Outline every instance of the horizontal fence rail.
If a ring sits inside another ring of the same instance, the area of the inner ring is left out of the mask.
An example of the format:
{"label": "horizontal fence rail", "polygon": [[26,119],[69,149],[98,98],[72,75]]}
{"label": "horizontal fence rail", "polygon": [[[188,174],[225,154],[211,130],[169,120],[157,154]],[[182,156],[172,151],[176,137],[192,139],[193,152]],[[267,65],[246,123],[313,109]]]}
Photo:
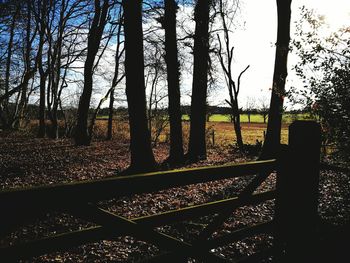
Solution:
{"label": "horizontal fence rail", "polygon": [[135,194],[148,193],[170,188],[230,178],[239,177],[256,174],[260,172],[268,172],[273,170],[276,164],[276,160],[266,160],[240,164],[195,168],[157,172],[118,177],[119,176],[99,180],[38,187],[32,187],[21,189],[6,190],[0,192],[0,207],[33,208],[38,206],[42,211],[64,207],[65,208],[71,204],[89,201],[97,201],[126,196]]}

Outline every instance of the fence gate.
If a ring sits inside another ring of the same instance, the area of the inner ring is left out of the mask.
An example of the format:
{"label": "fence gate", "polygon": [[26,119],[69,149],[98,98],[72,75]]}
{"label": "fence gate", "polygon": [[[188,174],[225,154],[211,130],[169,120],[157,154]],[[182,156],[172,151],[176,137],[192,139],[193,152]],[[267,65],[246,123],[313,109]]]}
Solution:
{"label": "fence gate", "polygon": [[[306,249],[310,249],[310,243],[316,230],[319,165],[320,135],[320,126],[313,122],[295,122],[289,128],[289,146],[281,146],[281,156],[276,160],[265,160],[239,164],[140,174],[122,177],[115,177],[93,181],[1,191],[0,196],[1,222],[0,235],[4,236],[17,228],[27,221],[50,211],[65,212],[94,223],[99,226],[4,247],[0,247],[0,258],[2,262],[11,262],[69,248],[90,242],[117,237],[123,235],[129,235],[154,244],[164,252],[152,258],[145,259],[145,262],[185,262],[188,257],[197,258],[205,262],[229,262],[222,257],[211,253],[211,249],[260,233],[272,233],[274,237],[274,246],[242,260],[242,262],[259,262],[263,258],[272,256],[279,262],[299,258],[311,259],[311,256],[305,256]],[[130,219],[109,212],[97,206],[95,202],[136,194],[153,192],[169,188],[230,178],[255,175],[254,179],[235,197],[165,212],[159,214]],[[257,204],[276,198],[274,220],[238,230],[225,236],[210,238],[213,233],[238,207]],[[155,227],[214,213],[219,214],[205,228],[191,244],[154,230]],[[256,189],[271,173],[277,171],[277,190],[255,193]]]}

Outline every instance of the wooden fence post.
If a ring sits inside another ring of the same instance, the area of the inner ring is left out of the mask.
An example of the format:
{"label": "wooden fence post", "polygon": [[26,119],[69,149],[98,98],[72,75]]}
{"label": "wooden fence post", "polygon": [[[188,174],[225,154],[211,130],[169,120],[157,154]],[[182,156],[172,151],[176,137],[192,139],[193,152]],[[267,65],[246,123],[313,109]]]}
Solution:
{"label": "wooden fence post", "polygon": [[276,256],[276,262],[314,262],[316,249],[316,238],[318,222],[319,170],[320,159],[321,133],[320,125],[312,121],[295,121],[289,127],[289,147],[285,146],[281,148],[281,154],[278,167],[277,184],[276,182],[277,192],[275,218],[276,226],[275,241],[276,249],[283,252]]}

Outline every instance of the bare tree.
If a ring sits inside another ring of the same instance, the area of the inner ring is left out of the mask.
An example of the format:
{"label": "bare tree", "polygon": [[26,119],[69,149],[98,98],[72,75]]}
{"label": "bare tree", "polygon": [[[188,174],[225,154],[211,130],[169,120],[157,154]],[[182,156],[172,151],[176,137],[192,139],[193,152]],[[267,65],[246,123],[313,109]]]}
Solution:
{"label": "bare tree", "polygon": [[164,55],[164,51],[162,47],[162,43],[153,40],[147,37],[145,40],[147,47],[147,51],[145,51],[145,59],[147,62],[145,69],[146,73],[146,82],[145,84],[148,90],[149,88],[148,109],[148,128],[152,134],[152,124],[157,114],[158,104],[165,96],[160,96],[158,87],[160,82],[164,81],[166,71],[163,59]]}
{"label": "bare tree", "polygon": [[88,39],[88,47],[86,59],[84,67],[84,85],[83,92],[81,96],[78,109],[78,113],[77,124],[74,138],[76,145],[89,145],[91,141],[91,134],[89,134],[88,125],[88,115],[93,85],[93,71],[95,59],[97,53],[99,49],[100,43],[104,30],[106,23],[109,6],[109,0],[103,0],[101,5],[101,0],[94,0],[95,7],[93,20],[91,24]]}
{"label": "bare tree", "polygon": [[272,90],[268,120],[267,132],[260,159],[275,158],[279,149],[281,133],[281,125],[283,109],[283,104],[285,93],[285,83],[287,75],[287,60],[289,49],[290,34],[291,0],[276,0],[277,6],[278,23],[277,36],[275,62]]}
{"label": "bare tree", "polygon": [[240,90],[241,78],[244,73],[249,69],[249,65],[240,73],[237,79],[237,82],[234,81],[232,69],[233,55],[234,46],[231,44],[230,37],[230,29],[228,24],[233,18],[235,14],[235,10],[237,7],[237,2],[234,2],[232,6],[227,6],[228,1],[227,3],[222,0],[218,1],[219,6],[218,13],[221,19],[223,34],[222,38],[219,34],[217,34],[218,44],[217,53],[221,67],[224,73],[227,86],[229,94],[229,100],[225,100],[229,105],[231,109],[231,114],[235,132],[237,144],[241,152],[243,152],[244,148],[243,140],[241,130],[240,111],[238,101],[238,97]]}
{"label": "bare tree", "polygon": [[[26,10],[25,19],[25,36],[23,46],[23,59],[24,69],[23,76],[27,76],[29,72],[36,71],[37,67],[37,61],[33,61],[32,51],[33,47],[33,43],[37,33],[37,26],[33,29],[32,11],[31,2],[27,0],[25,6]],[[29,84],[30,79],[23,77],[22,86],[19,92],[19,100],[18,107],[16,107],[15,114],[14,122],[13,126],[16,128],[24,128],[26,124],[25,121],[25,113],[27,105],[28,100]]]}
{"label": "bare tree", "polygon": [[0,101],[4,106],[4,110],[1,116],[2,122],[7,122],[7,126],[22,127],[27,123],[28,112],[27,105],[33,102],[29,99],[34,97],[36,89],[40,88],[39,103],[39,137],[45,136],[45,126],[46,112],[51,123],[50,135],[56,139],[58,135],[58,112],[62,107],[61,94],[68,85],[67,78],[72,65],[86,50],[83,44],[86,31],[84,27],[90,19],[87,12],[90,6],[86,0],[79,0],[31,1],[10,1],[4,4],[6,16],[1,12],[0,23],[4,23],[4,17],[8,16],[13,22],[12,31],[8,29],[8,36],[6,40],[8,49],[7,56],[7,68],[4,79],[4,92],[0,94]]}
{"label": "bare tree", "polygon": [[[109,106],[109,115],[107,125],[107,138],[109,141],[112,137],[112,132],[113,114],[114,110],[113,106],[115,97],[115,90],[118,84],[124,79],[125,75],[124,73],[120,74],[120,67],[121,59],[124,53],[124,41],[121,40],[122,36],[122,28],[123,12],[122,8],[121,3],[116,4],[113,9],[118,13],[112,16],[111,14],[108,16],[116,18],[110,18],[114,21],[109,21],[110,27],[108,34],[104,37],[105,42],[101,52],[97,55],[98,59],[94,67],[96,71],[94,69],[94,74],[97,75],[98,69],[97,69],[99,62],[102,58],[108,48],[108,45],[112,38],[112,37],[116,36],[115,64],[114,70],[114,74],[112,80],[108,79],[108,81],[111,81],[111,86],[108,90],[106,94],[101,98],[90,120],[89,133],[91,138],[93,134],[93,130],[97,116],[103,103],[110,97]],[[102,71],[104,72],[106,68],[101,67]],[[106,78],[102,72],[101,77]],[[105,55],[108,56],[108,53]]]}
{"label": "bare tree", "polygon": [[[18,17],[20,13],[20,5],[15,3],[14,8],[15,9],[13,15],[12,21],[9,28],[9,36],[7,48],[6,68],[5,72],[4,87],[4,94],[8,94],[10,87],[10,75],[12,59],[14,40],[15,28]],[[2,121],[5,128],[9,128],[9,119],[8,121],[9,113],[8,105],[9,103],[9,98],[7,97],[3,102]]]}
{"label": "bare tree", "polygon": [[[43,17],[39,22],[45,33],[46,43],[45,55],[45,61],[42,55],[42,61],[39,65],[40,80],[41,98],[44,94],[44,88],[46,85],[46,103],[40,100],[41,107],[40,111],[41,115],[45,104],[47,114],[50,124],[47,130],[49,136],[54,139],[58,138],[58,111],[64,114],[61,97],[63,92],[68,86],[67,74],[69,75],[71,65],[80,58],[87,48],[81,43],[85,40],[84,27],[89,22],[88,9],[85,0],[61,0],[57,1],[44,2],[47,4],[47,10]],[[82,19],[75,19],[82,16]],[[43,122],[42,116],[40,122]]]}
{"label": "bare tree", "polygon": [[256,101],[254,97],[249,96],[246,98],[246,102],[245,111],[247,115],[248,119],[248,123],[251,123],[251,114],[255,111],[256,113]]}
{"label": "bare tree", "polygon": [[259,100],[259,111],[260,113],[263,117],[263,123],[266,124],[269,110],[269,106],[268,99],[265,97],[261,97]]}
{"label": "bare tree", "polygon": [[46,132],[45,123],[45,104],[46,82],[48,74],[48,67],[44,69],[43,61],[44,45],[46,36],[45,31],[47,30],[45,20],[48,15],[47,8],[47,1],[38,1],[37,6],[33,6],[33,11],[34,9],[36,23],[38,24],[39,30],[38,28],[39,33],[38,58],[38,69],[40,77],[40,89],[39,108],[39,112],[38,116],[39,120],[39,124],[38,137],[44,137]]}
{"label": "bare tree", "polygon": [[119,72],[121,57],[123,56],[125,48],[124,47],[123,43],[125,42],[121,40],[122,35],[122,31],[123,15],[122,6],[119,7],[118,20],[117,39],[117,43],[115,57],[115,67],[110,94],[109,109],[108,123],[107,134],[107,138],[109,141],[112,137],[113,118],[113,114],[115,95],[115,89],[119,82],[123,79],[125,75],[124,72],[120,78]]}

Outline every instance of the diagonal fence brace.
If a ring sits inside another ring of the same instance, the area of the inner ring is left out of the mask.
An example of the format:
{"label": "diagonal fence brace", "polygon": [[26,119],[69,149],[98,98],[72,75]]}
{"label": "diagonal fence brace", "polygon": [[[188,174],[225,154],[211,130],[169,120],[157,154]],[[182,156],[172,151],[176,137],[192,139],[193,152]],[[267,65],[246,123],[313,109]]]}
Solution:
{"label": "diagonal fence brace", "polygon": [[165,234],[161,233],[137,223],[99,208],[97,206],[90,204],[85,205],[81,205],[70,212],[80,217],[108,228],[112,231],[120,232],[137,237],[155,244],[165,250],[174,252],[176,258],[180,258],[182,259],[189,256],[193,256],[207,262],[220,263],[227,262],[226,260],[207,251],[200,250],[198,247],[194,247],[190,244]]}
{"label": "diagonal fence brace", "polygon": [[[207,240],[212,233],[223,224],[223,223],[237,208],[236,206],[232,209],[228,209],[219,214],[200,234],[196,241],[194,242],[193,247],[200,248],[206,247]],[[251,197],[254,192],[266,178],[270,175],[270,171],[264,171],[257,175],[245,188],[238,196],[238,200],[243,204]],[[163,260],[171,258],[175,255],[177,255],[173,251],[161,257]],[[154,262],[162,262],[160,261],[151,261]]]}
{"label": "diagonal fence brace", "polygon": [[[221,226],[224,222],[237,208],[236,206],[234,209],[228,209],[219,214],[218,216],[214,218],[212,222],[201,232],[196,242],[201,242],[205,240],[210,237],[213,232]],[[251,198],[254,192],[260,185],[270,174],[270,172],[262,172],[262,173],[256,176],[245,188],[238,196],[238,200],[242,201],[243,204],[247,199]]]}

